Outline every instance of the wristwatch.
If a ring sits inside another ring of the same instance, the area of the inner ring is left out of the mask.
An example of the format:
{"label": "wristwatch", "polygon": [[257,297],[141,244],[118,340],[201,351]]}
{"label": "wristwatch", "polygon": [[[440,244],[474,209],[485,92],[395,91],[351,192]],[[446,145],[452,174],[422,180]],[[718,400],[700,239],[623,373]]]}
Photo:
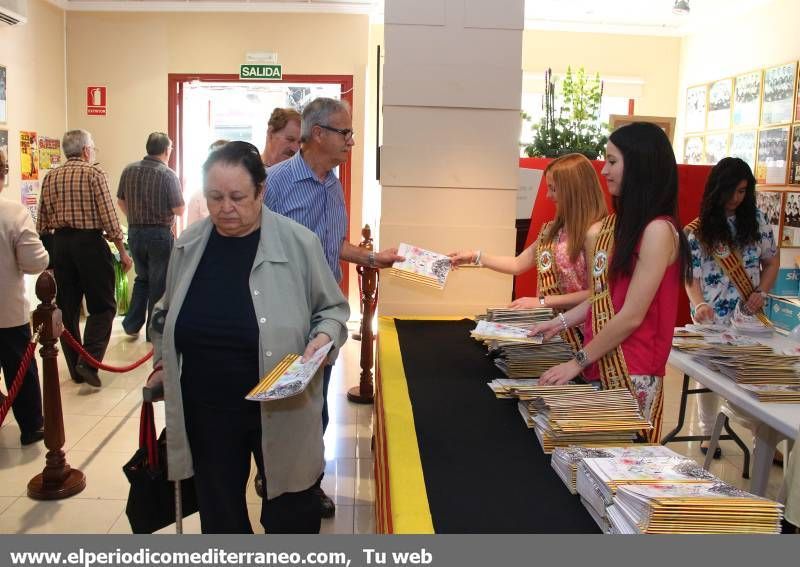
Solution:
{"label": "wristwatch", "polygon": [[368,265],[371,269],[376,267],[375,252],[373,251],[369,251],[368,256]]}
{"label": "wristwatch", "polygon": [[585,367],[589,365],[588,354],[582,349],[575,353],[574,358],[577,363],[581,369],[587,368]]}
{"label": "wristwatch", "polygon": [[546,307],[545,298],[546,297],[542,295],[537,299],[539,299],[539,303],[541,307]]}
{"label": "wristwatch", "polygon": [[767,296],[767,292],[764,291],[759,288],[755,288],[754,291],[756,293],[760,294],[762,298],[766,298]]}

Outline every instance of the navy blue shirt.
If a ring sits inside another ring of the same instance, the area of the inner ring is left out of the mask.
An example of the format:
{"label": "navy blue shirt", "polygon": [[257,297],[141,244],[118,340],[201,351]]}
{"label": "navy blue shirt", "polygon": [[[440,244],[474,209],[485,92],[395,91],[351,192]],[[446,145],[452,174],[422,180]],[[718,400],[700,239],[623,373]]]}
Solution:
{"label": "navy blue shirt", "polygon": [[181,384],[184,397],[189,401],[217,409],[259,411],[259,403],[245,400],[244,396],[259,382],[259,331],[250,290],[249,279],[260,239],[260,229],[244,237],[225,237],[212,229],[207,245],[193,278],[176,321],[175,334],[176,348],[182,356]]}

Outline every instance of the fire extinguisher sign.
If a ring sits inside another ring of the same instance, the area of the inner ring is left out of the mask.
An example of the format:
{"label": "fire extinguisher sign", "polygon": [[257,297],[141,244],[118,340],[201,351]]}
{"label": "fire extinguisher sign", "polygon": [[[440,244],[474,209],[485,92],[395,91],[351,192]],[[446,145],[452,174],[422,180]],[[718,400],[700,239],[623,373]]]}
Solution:
{"label": "fire extinguisher sign", "polygon": [[106,86],[89,86],[87,89],[87,115],[104,116],[107,114],[107,109]]}

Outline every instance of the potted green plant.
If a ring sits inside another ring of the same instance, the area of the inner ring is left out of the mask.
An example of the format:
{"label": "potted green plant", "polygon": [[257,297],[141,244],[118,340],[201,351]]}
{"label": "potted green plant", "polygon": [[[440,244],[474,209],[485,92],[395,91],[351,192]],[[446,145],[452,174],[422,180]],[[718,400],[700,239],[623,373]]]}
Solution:
{"label": "potted green plant", "polygon": [[[608,137],[608,125],[600,121],[600,110],[603,93],[603,85],[598,75],[590,79],[582,66],[574,76],[569,66],[560,87],[560,97],[556,98],[556,85],[549,68],[545,75],[545,91],[543,99],[544,115],[537,126],[534,126],[534,140],[525,147],[525,153],[530,157],[556,157],[570,153],[580,153],[591,159],[602,157]],[[523,119],[530,120],[523,112]],[[556,109],[557,101],[561,106]]]}

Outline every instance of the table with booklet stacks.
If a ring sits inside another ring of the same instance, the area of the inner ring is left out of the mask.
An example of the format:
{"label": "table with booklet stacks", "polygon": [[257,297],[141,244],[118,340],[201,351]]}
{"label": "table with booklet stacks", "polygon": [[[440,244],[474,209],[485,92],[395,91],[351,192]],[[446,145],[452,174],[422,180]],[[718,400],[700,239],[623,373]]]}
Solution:
{"label": "table with booklet stacks", "polygon": [[491,309],[476,319],[380,318],[375,400],[375,459],[377,532],[382,533],[568,533],[653,533],[780,533],[781,504],[735,489],[692,461],[663,446],[633,443],[652,427],[642,416],[632,395],[626,390],[599,390],[595,384],[573,383],[557,386],[538,386],[538,375],[572,355],[568,346],[558,338],[545,342],[539,337],[529,337],[527,330],[536,322],[553,317],[550,309],[517,310]]}
{"label": "table with booklet stacks", "polygon": [[765,493],[776,444],[783,439],[794,440],[800,429],[800,345],[768,329],[756,334],[745,334],[748,330],[705,325],[691,325],[676,330],[669,364],[724,398],[737,412],[751,419],[756,425],[750,491],[761,495]]}

